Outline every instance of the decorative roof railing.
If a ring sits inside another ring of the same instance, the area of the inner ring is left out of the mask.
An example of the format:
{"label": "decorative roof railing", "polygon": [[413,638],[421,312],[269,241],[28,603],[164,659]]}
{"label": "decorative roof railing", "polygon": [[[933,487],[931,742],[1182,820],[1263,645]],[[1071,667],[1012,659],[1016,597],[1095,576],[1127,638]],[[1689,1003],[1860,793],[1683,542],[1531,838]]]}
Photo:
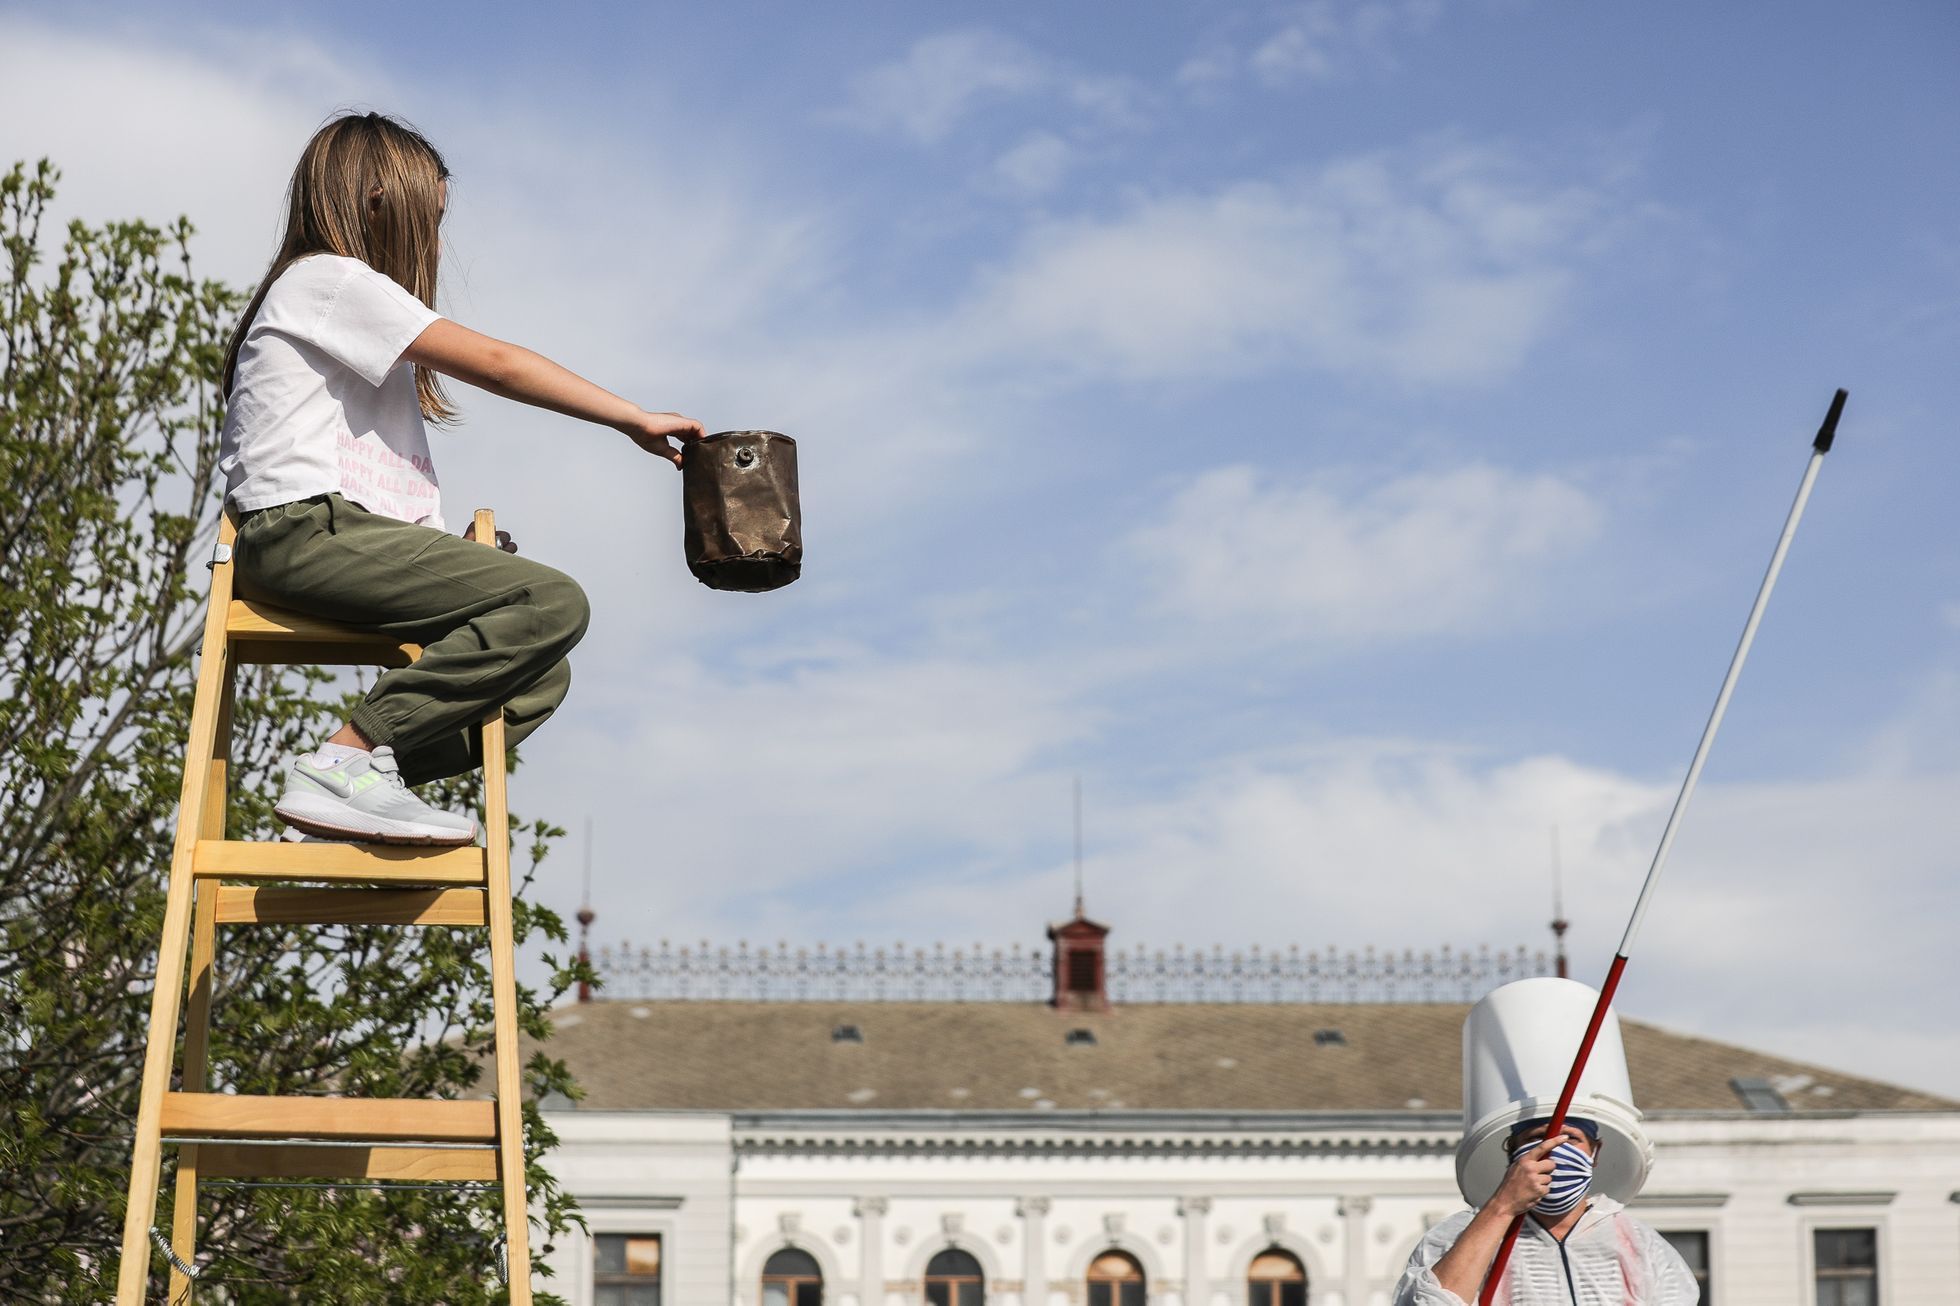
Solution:
{"label": "decorative roof railing", "polygon": [[[665,941],[654,947],[602,947],[596,960],[604,997],[661,1000],[968,1002],[1045,1002],[1053,992],[1052,956],[1045,950],[891,946],[887,948],[769,947],[677,946]],[[1222,949],[1153,951],[1141,946],[1106,953],[1106,982],[1111,1001],[1118,1004],[1187,1003],[1408,1003],[1473,1001],[1501,983],[1552,973],[1547,955],[1515,951],[1386,951]]]}

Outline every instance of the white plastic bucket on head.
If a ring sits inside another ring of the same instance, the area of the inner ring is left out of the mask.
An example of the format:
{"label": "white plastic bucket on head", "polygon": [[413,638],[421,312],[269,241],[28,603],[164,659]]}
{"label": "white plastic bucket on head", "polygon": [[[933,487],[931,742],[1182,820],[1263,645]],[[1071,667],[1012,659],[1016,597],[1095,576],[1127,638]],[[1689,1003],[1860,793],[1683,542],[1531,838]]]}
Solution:
{"label": "white plastic bucket on head", "polygon": [[[1513,1127],[1520,1121],[1551,1116],[1599,996],[1596,990],[1570,979],[1542,977],[1516,981],[1491,991],[1468,1013],[1463,1032],[1464,1135],[1458,1150],[1456,1169],[1460,1190],[1474,1208],[1494,1195],[1510,1162],[1504,1146]],[[1652,1146],[1640,1126],[1641,1114],[1634,1106],[1618,1017],[1609,1008],[1567,1114],[1592,1121],[1599,1127],[1600,1142],[1592,1190],[1626,1203],[1643,1187],[1653,1160]]]}

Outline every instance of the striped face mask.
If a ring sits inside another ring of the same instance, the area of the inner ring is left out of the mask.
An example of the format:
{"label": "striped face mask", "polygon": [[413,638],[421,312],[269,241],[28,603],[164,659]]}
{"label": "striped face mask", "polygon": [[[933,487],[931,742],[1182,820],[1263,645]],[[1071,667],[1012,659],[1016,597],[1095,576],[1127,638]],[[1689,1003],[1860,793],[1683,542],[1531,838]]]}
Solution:
{"label": "striped face mask", "polygon": [[[1583,1200],[1592,1183],[1594,1160],[1584,1148],[1569,1140],[1557,1144],[1550,1154],[1555,1163],[1550,1188],[1545,1197],[1532,1208],[1534,1213],[1550,1220],[1564,1217]],[[1532,1142],[1519,1147],[1519,1154],[1527,1152],[1538,1145]]]}

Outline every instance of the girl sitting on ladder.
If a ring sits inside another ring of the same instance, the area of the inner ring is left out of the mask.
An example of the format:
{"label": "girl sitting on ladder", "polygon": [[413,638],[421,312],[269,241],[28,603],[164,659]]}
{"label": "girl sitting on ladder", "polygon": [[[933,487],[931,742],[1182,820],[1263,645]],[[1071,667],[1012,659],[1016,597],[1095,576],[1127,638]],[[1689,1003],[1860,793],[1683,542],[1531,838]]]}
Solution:
{"label": "girl sitting on ladder", "polygon": [[467,771],[480,764],[473,727],[501,704],[512,744],[526,737],[559,706],[570,684],[567,655],[587,628],[589,605],[577,582],[552,568],[519,557],[505,532],[491,549],[446,532],[424,424],[454,418],[441,377],[615,429],[678,467],[681,442],[701,437],[701,423],[675,413],[644,410],[527,349],[481,335],[434,311],[448,172],[440,155],[420,133],[392,118],[369,112],[338,117],[314,134],[292,175],[285,237],[231,340],[223,372],[227,406],[221,461],[228,505],[238,518],[236,561],[240,583],[253,598],[422,644],[418,662],[383,673],[347,721],[316,749],[291,761],[277,809],[290,835],[398,843],[464,844],[476,838],[476,820],[423,803],[407,786]]}

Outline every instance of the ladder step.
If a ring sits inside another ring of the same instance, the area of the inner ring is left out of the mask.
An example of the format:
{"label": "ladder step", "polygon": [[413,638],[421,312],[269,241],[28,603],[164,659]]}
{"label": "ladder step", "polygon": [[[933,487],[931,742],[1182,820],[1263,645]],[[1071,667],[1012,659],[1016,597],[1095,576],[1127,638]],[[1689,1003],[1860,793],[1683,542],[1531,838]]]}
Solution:
{"label": "ladder step", "polygon": [[231,661],[238,665],[284,665],[401,667],[417,661],[421,647],[413,644],[293,641],[271,641],[259,639],[237,639],[230,642]]}
{"label": "ladder step", "polygon": [[476,845],[448,848],[360,843],[198,840],[193,857],[193,875],[204,878],[347,881],[351,882],[482,886],[487,883],[487,850]]}
{"label": "ladder step", "polygon": [[197,1157],[199,1178],[369,1180],[493,1182],[498,1179],[497,1154],[493,1147],[352,1146],[321,1144],[206,1143],[199,1146]]}
{"label": "ladder step", "polygon": [[248,1139],[306,1138],[366,1142],[458,1142],[492,1144],[496,1142],[495,1102],[484,1100],[369,1099],[289,1096],[255,1096],[200,1092],[170,1092],[164,1096],[161,1124],[163,1134]]}
{"label": "ladder step", "polygon": [[219,887],[215,921],[221,924],[355,924],[449,926],[484,926],[488,923],[486,891],[478,888],[428,889],[334,889],[254,887],[224,885]]}
{"label": "ladder step", "polygon": [[317,663],[326,665],[372,663],[379,657],[384,665],[401,665],[420,656],[421,646],[392,636],[249,600],[234,599],[227,609],[226,636],[234,645],[234,655],[239,662]]}

